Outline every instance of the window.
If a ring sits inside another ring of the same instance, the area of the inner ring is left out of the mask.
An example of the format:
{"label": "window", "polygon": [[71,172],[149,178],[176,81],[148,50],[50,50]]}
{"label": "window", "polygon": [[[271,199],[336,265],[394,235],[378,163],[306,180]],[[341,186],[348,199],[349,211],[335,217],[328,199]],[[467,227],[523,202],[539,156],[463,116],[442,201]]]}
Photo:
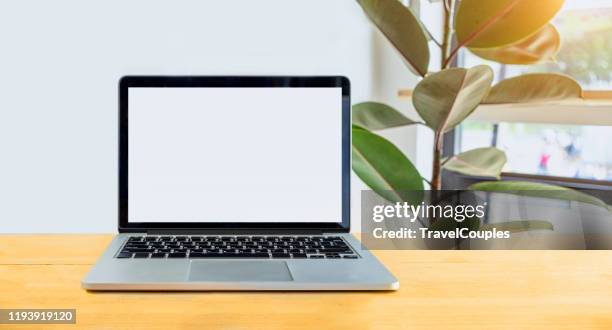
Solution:
{"label": "window", "polygon": [[474,121],[464,124],[460,129],[458,135],[460,151],[464,151],[479,147],[490,146],[495,146],[505,151],[508,161],[503,172],[510,172],[574,178],[581,179],[612,181],[612,148],[609,143],[612,139],[612,129],[606,126],[566,125],[523,123],[503,123],[495,124]]}
{"label": "window", "polygon": [[[495,71],[498,80],[527,73],[540,72],[554,72],[570,75],[580,83],[588,96],[596,99],[577,105],[550,105],[538,107],[523,106],[487,109],[478,111],[473,118],[462,125],[455,134],[455,144],[459,152],[483,146],[495,146],[505,151],[508,159],[504,172],[595,180],[612,181],[612,101],[612,2],[596,0],[567,0],[565,6],[553,21],[562,36],[562,44],[555,61],[531,66],[505,65],[486,61]],[[480,64],[485,61],[464,50],[460,55],[461,65],[469,67]]]}
{"label": "window", "polygon": [[590,0],[567,0],[565,5],[552,22],[560,33],[562,40],[561,48],[554,61],[533,65],[524,66],[520,65],[504,65],[493,62],[486,61],[464,50],[460,57],[464,65],[469,67],[481,64],[485,61],[497,72],[496,78],[501,79],[526,73],[543,72],[550,72],[563,73],[571,76],[578,81],[585,90],[610,90],[612,81],[612,1]]}

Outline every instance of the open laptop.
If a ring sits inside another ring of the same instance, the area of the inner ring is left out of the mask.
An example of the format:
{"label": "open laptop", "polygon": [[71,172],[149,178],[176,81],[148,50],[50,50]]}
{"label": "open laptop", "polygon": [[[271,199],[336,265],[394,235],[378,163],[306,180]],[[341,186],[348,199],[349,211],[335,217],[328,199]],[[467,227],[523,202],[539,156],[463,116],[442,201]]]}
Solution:
{"label": "open laptop", "polygon": [[346,77],[193,77],[130,76],[120,79],[119,88],[119,232],[95,265],[82,281],[82,286],[89,290],[395,290],[399,285],[397,279],[350,234],[350,83]]}

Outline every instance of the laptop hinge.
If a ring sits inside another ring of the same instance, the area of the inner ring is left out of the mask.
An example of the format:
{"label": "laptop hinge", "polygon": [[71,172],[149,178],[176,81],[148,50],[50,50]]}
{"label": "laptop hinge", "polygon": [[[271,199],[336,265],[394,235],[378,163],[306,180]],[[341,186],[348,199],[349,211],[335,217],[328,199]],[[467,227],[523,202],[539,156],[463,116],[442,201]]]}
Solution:
{"label": "laptop hinge", "polygon": [[324,230],[306,229],[301,229],[299,230],[293,229],[238,229],[233,228],[233,229],[163,229],[155,229],[147,230],[146,233],[150,235],[217,235],[262,235],[266,234],[273,235],[318,235],[323,234]]}

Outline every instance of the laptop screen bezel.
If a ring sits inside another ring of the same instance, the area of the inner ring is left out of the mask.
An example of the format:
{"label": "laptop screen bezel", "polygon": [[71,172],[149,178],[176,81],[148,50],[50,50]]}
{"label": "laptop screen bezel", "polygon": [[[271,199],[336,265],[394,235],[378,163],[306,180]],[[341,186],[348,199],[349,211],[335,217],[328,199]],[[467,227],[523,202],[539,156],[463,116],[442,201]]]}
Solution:
{"label": "laptop screen bezel", "polygon": [[[350,138],[351,122],[350,83],[347,77],[339,76],[187,76],[125,76],[120,79],[119,84],[119,182],[118,204],[119,232],[145,232],[151,230],[215,230],[230,231],[234,230],[283,231],[307,231],[348,232],[350,228]],[[128,201],[128,121],[129,115],[128,102],[128,88],[144,88],[148,87],[166,87],[177,88],[210,87],[271,87],[276,88],[299,87],[336,87],[342,89],[341,130],[342,139],[341,154],[341,218],[339,222],[277,222],[273,223],[251,222],[128,222]]]}

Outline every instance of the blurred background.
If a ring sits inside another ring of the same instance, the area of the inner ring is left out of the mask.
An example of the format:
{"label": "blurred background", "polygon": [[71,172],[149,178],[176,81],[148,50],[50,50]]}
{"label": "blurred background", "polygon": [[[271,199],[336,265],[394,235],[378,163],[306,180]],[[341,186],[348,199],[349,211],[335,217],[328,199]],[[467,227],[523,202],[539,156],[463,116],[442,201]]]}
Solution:
{"label": "blurred background", "polygon": [[[592,123],[579,113],[566,120],[556,119],[554,106],[548,115],[550,123],[535,116],[524,116],[513,122],[487,123],[472,121],[461,127],[458,137],[459,150],[467,150],[475,147],[494,145],[505,151],[508,157],[508,163],[504,171],[511,172],[581,179],[612,181],[612,129],[609,123],[598,122],[599,118],[592,116]],[[598,91],[594,94],[609,99],[612,91],[612,1],[592,0],[566,0],[564,7],[552,22],[558,30],[562,39],[561,47],[555,61],[532,66],[503,65],[492,62],[485,62],[494,68],[498,80],[527,73],[550,72],[566,74],[576,79],[585,91]],[[465,50],[460,60],[468,66],[476,65],[484,61]],[[581,122],[580,126],[574,123]]]}

